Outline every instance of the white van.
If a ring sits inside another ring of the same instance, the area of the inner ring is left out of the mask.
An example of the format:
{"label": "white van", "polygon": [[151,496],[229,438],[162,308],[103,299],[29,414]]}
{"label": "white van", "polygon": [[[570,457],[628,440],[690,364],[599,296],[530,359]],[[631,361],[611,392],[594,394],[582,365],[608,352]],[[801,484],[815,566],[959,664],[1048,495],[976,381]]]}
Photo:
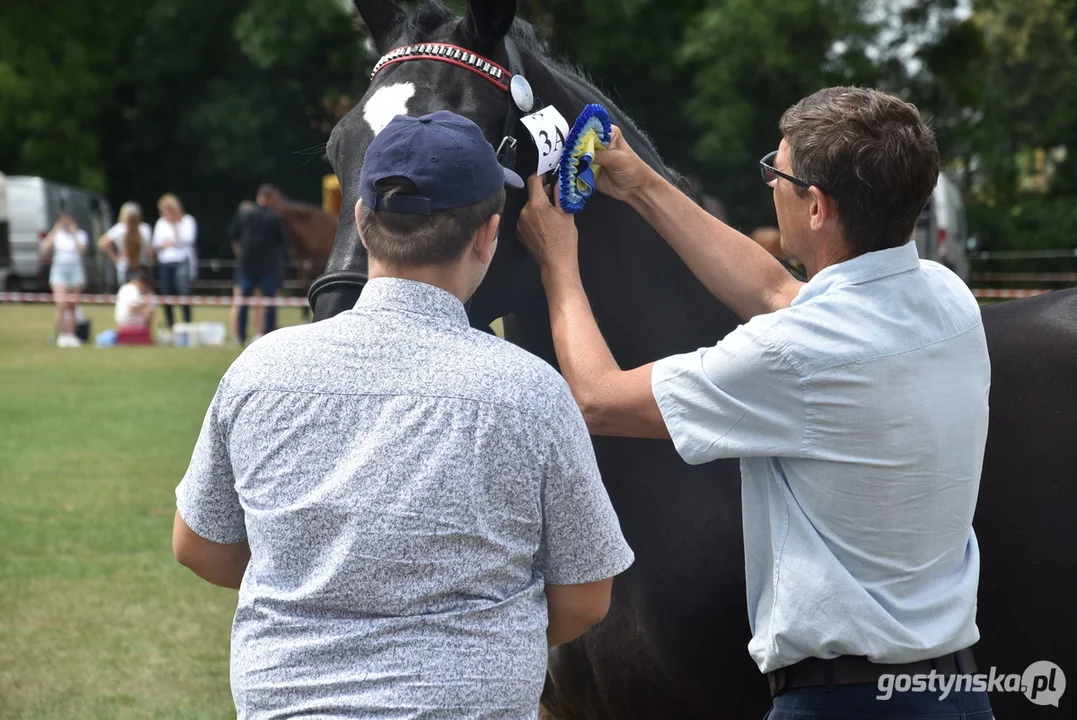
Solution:
{"label": "white van", "polygon": [[952,270],[967,284],[970,280],[971,268],[968,254],[974,245],[968,235],[966,213],[960,190],[950,177],[940,172],[936,187],[917,223],[914,235],[920,257],[938,262]]}
{"label": "white van", "polygon": [[10,291],[47,288],[48,274],[40,253],[41,243],[61,213],[65,212],[74,217],[80,229],[87,233],[88,245],[85,261],[87,281],[86,291],[101,287],[105,264],[96,248],[96,240],[113,225],[112,209],[105,197],[88,190],[38,177],[8,176],[6,196],[10,227],[9,247],[5,255],[8,259],[10,271],[4,286]]}

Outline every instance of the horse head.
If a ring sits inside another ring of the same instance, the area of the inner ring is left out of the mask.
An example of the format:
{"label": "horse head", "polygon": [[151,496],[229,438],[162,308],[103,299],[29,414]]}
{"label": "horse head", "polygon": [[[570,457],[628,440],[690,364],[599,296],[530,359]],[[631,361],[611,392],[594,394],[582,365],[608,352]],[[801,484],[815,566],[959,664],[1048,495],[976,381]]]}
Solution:
{"label": "horse head", "polygon": [[[446,108],[475,122],[495,148],[499,148],[507,131],[516,132],[508,88],[499,86],[490,75],[475,71],[478,62],[506,69],[520,61],[510,58],[508,35],[516,14],[516,1],[470,2],[466,16],[460,19],[439,2],[427,2],[410,16],[389,0],[356,0],[356,5],[380,53],[389,53],[400,48],[424,46],[446,53],[440,60],[432,52],[411,62],[391,62],[379,69],[361,100],[333,130],[326,151],[341,183],[342,207],[334,248],[326,273],[310,291],[316,321],[350,308],[358,297],[367,269],[365,252],[358,235],[354,214],[364,153],[374,138],[397,113],[418,116]],[[484,327],[541,291],[537,269],[524,248],[515,240],[516,223],[526,195],[510,188],[501,224],[499,249],[484,283],[467,306],[474,326]],[[515,166],[524,175],[535,167],[534,148],[521,142]]]}

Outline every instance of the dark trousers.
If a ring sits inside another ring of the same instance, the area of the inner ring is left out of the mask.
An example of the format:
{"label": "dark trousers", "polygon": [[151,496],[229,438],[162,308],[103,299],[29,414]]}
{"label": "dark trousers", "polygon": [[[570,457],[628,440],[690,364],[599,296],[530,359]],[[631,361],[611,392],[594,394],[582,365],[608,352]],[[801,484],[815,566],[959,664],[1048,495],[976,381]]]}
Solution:
{"label": "dark trousers", "polygon": [[[159,292],[164,295],[190,296],[190,265],[186,262],[178,263],[161,263],[158,268],[160,285]],[[171,303],[163,306],[168,326],[171,327],[174,323],[173,309]],[[191,305],[182,306],[185,323],[191,323]]]}
{"label": "dark trousers", "polygon": [[856,717],[865,720],[910,720],[914,718],[944,718],[948,720],[994,720],[987,692],[952,691],[942,699],[943,690],[936,687],[934,691],[918,692],[893,690],[891,694],[880,689],[880,684],[873,683],[801,688],[787,690],[773,699],[772,709],[764,716],[764,720],[791,720],[804,718],[814,720],[849,720]]}
{"label": "dark trousers", "polygon": [[[241,273],[237,275],[237,283],[244,298],[252,297],[255,289],[260,289],[264,298],[272,298],[276,296],[282,279],[282,272],[279,268],[269,273],[258,277],[249,277]],[[241,305],[238,312],[238,338],[241,343],[246,341],[247,331],[248,305]],[[264,308],[265,326],[263,333],[267,334],[276,328],[276,307],[271,305]]]}

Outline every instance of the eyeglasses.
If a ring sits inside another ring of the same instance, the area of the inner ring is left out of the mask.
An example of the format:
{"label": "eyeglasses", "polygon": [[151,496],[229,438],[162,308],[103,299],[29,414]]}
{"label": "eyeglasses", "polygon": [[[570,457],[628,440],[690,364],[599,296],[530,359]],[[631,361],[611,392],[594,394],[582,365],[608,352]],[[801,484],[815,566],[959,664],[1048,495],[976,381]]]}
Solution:
{"label": "eyeglasses", "polygon": [[812,187],[812,183],[788,174],[782,172],[776,169],[773,164],[779,151],[773,151],[763,157],[759,162],[763,179],[766,184],[771,187],[776,187],[778,177],[782,177],[799,186],[806,188]]}

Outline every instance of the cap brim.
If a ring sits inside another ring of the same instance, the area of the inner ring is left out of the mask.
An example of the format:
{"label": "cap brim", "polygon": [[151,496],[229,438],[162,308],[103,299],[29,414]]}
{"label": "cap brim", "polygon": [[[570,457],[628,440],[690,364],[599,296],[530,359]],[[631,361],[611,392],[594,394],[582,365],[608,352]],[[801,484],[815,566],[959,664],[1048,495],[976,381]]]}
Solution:
{"label": "cap brim", "polygon": [[526,186],[524,180],[515,172],[507,168],[503,168],[505,179],[505,185],[518,189],[522,189]]}

